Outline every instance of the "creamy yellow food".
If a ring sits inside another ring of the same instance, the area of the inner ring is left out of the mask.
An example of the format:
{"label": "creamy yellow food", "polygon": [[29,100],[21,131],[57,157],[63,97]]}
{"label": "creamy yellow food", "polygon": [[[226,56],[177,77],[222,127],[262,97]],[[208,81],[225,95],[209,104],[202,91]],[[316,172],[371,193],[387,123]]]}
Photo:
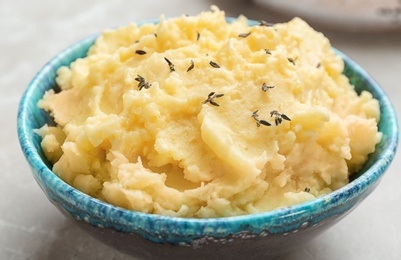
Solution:
{"label": "creamy yellow food", "polygon": [[61,92],[48,91],[39,103],[40,107],[50,112],[58,126],[44,126],[37,132],[43,137],[42,146],[46,156],[53,164],[53,171],[65,181],[83,192],[120,207],[150,213],[183,217],[221,217],[263,212],[304,202],[328,193],[348,183],[349,176],[360,168],[381,138],[377,125],[380,115],[379,105],[369,92],[356,93],[343,73],[344,63],[331,49],[329,40],[297,18],[287,23],[268,26],[264,24],[248,26],[246,18],[241,16],[232,23],[226,23],[224,12],[213,6],[211,11],[194,16],[184,16],[172,19],[161,18],[158,24],[130,25],[113,30],[105,31],[91,48],[87,56],[59,69],[57,79]]}

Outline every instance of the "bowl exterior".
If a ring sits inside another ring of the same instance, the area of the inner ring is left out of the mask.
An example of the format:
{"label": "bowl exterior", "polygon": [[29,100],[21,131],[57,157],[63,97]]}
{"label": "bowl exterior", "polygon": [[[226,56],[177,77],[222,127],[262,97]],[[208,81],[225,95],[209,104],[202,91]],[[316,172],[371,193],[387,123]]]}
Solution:
{"label": "bowl exterior", "polygon": [[32,131],[46,124],[55,124],[49,115],[36,106],[46,90],[53,89],[57,90],[55,79],[57,69],[61,66],[68,65],[77,58],[84,57],[98,35],[94,35],[68,48],[46,64],[31,82],[21,100],[18,115],[18,133],[21,147],[32,169],[34,177],[50,201],[64,214],[95,237],[115,248],[140,258],[159,259],[171,258],[178,259],[190,257],[194,259],[218,259],[229,255],[230,259],[259,258],[283,253],[301,246],[320,233],[339,221],[373,191],[378,184],[382,176],[394,157],[398,142],[398,124],[395,112],[387,96],[374,80],[357,64],[337,50],[345,63],[344,74],[348,76],[358,92],[368,90],[379,100],[382,114],[379,129],[383,134],[382,141],[358,175],[347,185],[334,192],[309,202],[264,213],[243,216],[212,219],[188,219],[167,217],[135,212],[116,207],[93,198],[71,187],[51,172],[51,165],[47,162],[40,145],[40,137]]}

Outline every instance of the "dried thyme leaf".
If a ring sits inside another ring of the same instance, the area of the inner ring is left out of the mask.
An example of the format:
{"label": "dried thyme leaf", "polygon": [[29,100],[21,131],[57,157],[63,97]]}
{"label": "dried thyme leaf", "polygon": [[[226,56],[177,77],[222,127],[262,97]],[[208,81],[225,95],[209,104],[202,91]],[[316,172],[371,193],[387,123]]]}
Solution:
{"label": "dried thyme leaf", "polygon": [[194,63],[192,59],[191,62],[191,63],[187,70],[187,72],[188,72],[194,68]]}
{"label": "dried thyme leaf", "polygon": [[271,117],[275,116],[275,124],[276,126],[280,124],[281,124],[283,119],[288,121],[292,121],[291,120],[287,115],[280,113],[276,110],[274,110],[270,112],[270,115]]}
{"label": "dried thyme leaf", "polygon": [[216,63],[212,61],[211,60],[209,64],[213,67],[216,68],[220,68],[220,66]]}
{"label": "dried thyme leaf", "polygon": [[136,75],[138,76],[134,79],[139,82],[138,85],[139,90],[142,90],[143,88],[148,89],[150,88],[151,84],[150,84],[140,75]]}
{"label": "dried thyme leaf", "polygon": [[291,120],[287,115],[283,114],[281,114],[281,117],[286,120],[288,121],[292,121]]}
{"label": "dried thyme leaf", "polygon": [[250,32],[246,33],[243,33],[238,35],[238,37],[246,38],[247,37],[252,33]]}
{"label": "dried thyme leaf", "polygon": [[220,106],[220,105],[212,100],[210,100],[209,103],[215,106]]}
{"label": "dried thyme leaf", "polygon": [[143,55],[146,54],[146,51],[142,50],[136,50],[135,53],[139,55]]}
{"label": "dried thyme leaf", "polygon": [[259,124],[261,124],[266,126],[270,126],[271,124],[268,122],[264,120],[259,120]]}
{"label": "dried thyme leaf", "polygon": [[289,62],[293,64],[293,65],[297,65],[295,63],[296,57],[295,59],[290,57],[288,58],[287,58]]}
{"label": "dried thyme leaf", "polygon": [[258,23],[259,21],[259,26],[265,26],[270,27],[274,25],[263,20],[259,20]]}
{"label": "dried thyme leaf", "polygon": [[270,85],[266,85],[266,83],[263,83],[261,88],[263,92],[264,91],[265,92],[269,89],[271,89],[275,87],[276,86],[271,85],[270,87]]}
{"label": "dried thyme leaf", "polygon": [[260,110],[257,110],[252,113],[252,117],[255,119],[257,127],[260,127],[261,124],[266,126],[270,126],[271,124],[268,122],[264,120],[259,120],[259,118],[258,111]]}
{"label": "dried thyme leaf", "polygon": [[210,92],[208,95],[207,99],[201,103],[205,104],[209,102],[211,104],[215,106],[221,106],[213,100],[216,98],[219,98],[224,96],[224,94],[217,94],[214,92]]}
{"label": "dried thyme leaf", "polygon": [[170,60],[165,57],[164,58],[165,60],[168,64],[170,71],[171,72],[175,71],[174,65]]}

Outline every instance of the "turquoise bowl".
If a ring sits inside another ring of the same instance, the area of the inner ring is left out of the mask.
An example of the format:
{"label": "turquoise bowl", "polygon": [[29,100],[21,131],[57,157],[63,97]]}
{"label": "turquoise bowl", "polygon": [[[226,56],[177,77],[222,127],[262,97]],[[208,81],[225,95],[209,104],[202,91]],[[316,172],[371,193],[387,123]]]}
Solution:
{"label": "turquoise bowl", "polygon": [[374,190],[394,157],[398,143],[398,126],[396,113],[388,97],[380,87],[359,65],[343,54],[336,50],[345,62],[345,74],[358,91],[367,90],[380,102],[381,114],[379,129],[383,134],[383,139],[360,172],[354,175],[349,184],[329,194],[305,203],[264,213],[232,217],[203,219],[170,217],[141,213],[120,208],[91,197],[68,185],[51,171],[51,166],[47,161],[40,146],[41,138],[32,131],[47,123],[53,124],[52,116],[37,107],[37,103],[42,97],[45,91],[52,88],[57,89],[55,81],[56,71],[60,66],[68,65],[77,58],[85,57],[88,50],[98,36],[94,35],[73,45],[56,56],[42,68],[29,85],[21,99],[18,114],[18,132],[21,148],[31,168],[35,179],[50,201],[67,217],[73,219],[76,224],[103,242],[121,251],[142,259],[181,259],[185,258],[196,259],[243,259],[248,258],[257,259],[284,253],[301,246],[343,218]]}

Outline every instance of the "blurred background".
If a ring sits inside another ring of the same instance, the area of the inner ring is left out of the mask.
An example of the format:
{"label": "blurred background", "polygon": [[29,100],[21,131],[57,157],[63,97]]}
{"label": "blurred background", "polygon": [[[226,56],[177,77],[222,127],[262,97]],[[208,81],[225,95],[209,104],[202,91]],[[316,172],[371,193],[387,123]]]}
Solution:
{"label": "blurred background", "polygon": [[[0,0],[0,126],[0,164],[2,168],[0,179],[0,259],[101,259],[128,260],[133,259],[105,246],[77,228],[59,213],[46,198],[32,177],[18,144],[16,129],[16,117],[19,99],[30,81],[44,64],[56,54],[70,45],[88,36],[106,29],[136,21],[157,18],[163,13],[167,18],[184,14],[195,15],[215,5],[226,11],[226,15],[235,17],[241,14],[255,20],[261,19],[274,23],[287,21],[295,16],[303,18],[316,29],[324,33],[331,41],[332,45],[352,58],[368,71],[382,86],[392,100],[397,112],[401,115],[401,0],[300,0],[296,1],[274,0],[238,0],[234,1],[212,0],[195,1],[183,0],[159,1],[155,0],[137,1],[120,0],[110,1],[86,0],[52,1],[48,0]],[[398,155],[376,191],[344,220],[303,248],[278,259],[401,259],[401,222],[399,218],[401,214],[401,177],[398,172],[401,167],[400,159]]]}

